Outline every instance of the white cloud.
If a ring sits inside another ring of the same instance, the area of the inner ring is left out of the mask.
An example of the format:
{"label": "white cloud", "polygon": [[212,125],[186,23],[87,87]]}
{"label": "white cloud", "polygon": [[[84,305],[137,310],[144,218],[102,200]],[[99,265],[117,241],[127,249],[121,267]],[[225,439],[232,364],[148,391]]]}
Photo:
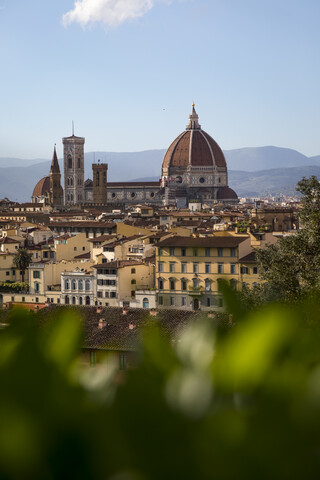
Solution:
{"label": "white cloud", "polygon": [[74,22],[78,23],[83,26],[86,26],[98,22],[102,23],[108,26],[115,27],[126,21],[140,17],[147,13],[154,6],[154,0],[76,0],[74,6],[74,8],[63,15],[63,24],[66,26]]}

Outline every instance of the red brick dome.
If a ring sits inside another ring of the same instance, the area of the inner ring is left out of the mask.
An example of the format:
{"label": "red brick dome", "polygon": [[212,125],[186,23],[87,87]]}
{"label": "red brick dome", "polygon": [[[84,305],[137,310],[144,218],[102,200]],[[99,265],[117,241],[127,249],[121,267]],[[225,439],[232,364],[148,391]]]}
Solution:
{"label": "red brick dome", "polygon": [[32,197],[37,197],[42,196],[49,192],[50,188],[50,177],[48,176],[44,177],[36,184],[36,185],[33,191]]}
{"label": "red brick dome", "polygon": [[212,137],[202,130],[198,122],[198,116],[193,105],[192,113],[189,117],[189,123],[185,131],[178,136],[172,143],[165,154],[162,166],[163,169],[168,169],[178,167],[186,167],[190,166],[199,167],[220,167],[225,168],[227,167],[225,158],[221,149]]}

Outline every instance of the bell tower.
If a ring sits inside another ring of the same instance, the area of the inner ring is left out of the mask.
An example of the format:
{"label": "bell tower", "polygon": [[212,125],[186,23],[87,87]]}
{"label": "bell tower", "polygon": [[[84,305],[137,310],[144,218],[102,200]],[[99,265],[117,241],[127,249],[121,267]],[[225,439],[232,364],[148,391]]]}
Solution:
{"label": "bell tower", "polygon": [[51,165],[49,178],[50,178],[49,200],[50,206],[61,206],[63,203],[63,198],[61,184],[61,177],[59,165],[56,152],[56,146],[54,146],[53,156]]}
{"label": "bell tower", "polygon": [[98,164],[92,164],[93,174],[93,202],[100,204],[107,204],[107,176],[108,164],[100,163],[98,160]]}
{"label": "bell tower", "polygon": [[84,191],[84,149],[85,137],[78,137],[73,134],[71,137],[65,137],[62,139],[63,147],[64,175],[64,205],[73,205],[85,202]]}

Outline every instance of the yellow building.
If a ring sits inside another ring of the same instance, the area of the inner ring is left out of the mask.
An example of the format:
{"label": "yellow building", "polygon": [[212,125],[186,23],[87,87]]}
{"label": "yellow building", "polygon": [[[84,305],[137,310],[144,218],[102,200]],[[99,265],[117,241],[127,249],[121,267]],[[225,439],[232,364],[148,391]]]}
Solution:
{"label": "yellow building", "polygon": [[223,308],[223,300],[218,290],[218,279],[223,278],[236,288],[240,288],[240,268],[239,259],[252,252],[249,237],[222,236],[202,237],[197,238],[191,237],[176,237],[165,238],[156,245],[156,284],[159,307],[184,309],[189,310],[196,310],[200,308],[206,310],[218,310]]}
{"label": "yellow building", "polygon": [[56,254],[56,261],[58,262],[64,260],[72,260],[78,256],[86,253],[90,253],[90,245],[87,238],[85,233],[80,233],[76,235],[67,234],[59,236],[54,239],[54,243]]}

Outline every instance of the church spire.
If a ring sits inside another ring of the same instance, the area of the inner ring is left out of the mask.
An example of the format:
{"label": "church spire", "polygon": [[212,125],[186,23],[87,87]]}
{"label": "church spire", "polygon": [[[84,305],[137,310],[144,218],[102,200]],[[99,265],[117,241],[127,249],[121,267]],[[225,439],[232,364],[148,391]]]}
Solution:
{"label": "church spire", "polygon": [[186,128],[187,130],[200,129],[201,129],[201,127],[198,121],[199,118],[196,112],[195,108],[195,104],[193,102],[192,107],[192,111],[190,115],[189,116],[189,123]]}
{"label": "church spire", "polygon": [[59,173],[60,175],[60,170],[58,161],[56,151],[56,143],[54,146],[54,149],[52,161],[50,171],[50,173]]}

